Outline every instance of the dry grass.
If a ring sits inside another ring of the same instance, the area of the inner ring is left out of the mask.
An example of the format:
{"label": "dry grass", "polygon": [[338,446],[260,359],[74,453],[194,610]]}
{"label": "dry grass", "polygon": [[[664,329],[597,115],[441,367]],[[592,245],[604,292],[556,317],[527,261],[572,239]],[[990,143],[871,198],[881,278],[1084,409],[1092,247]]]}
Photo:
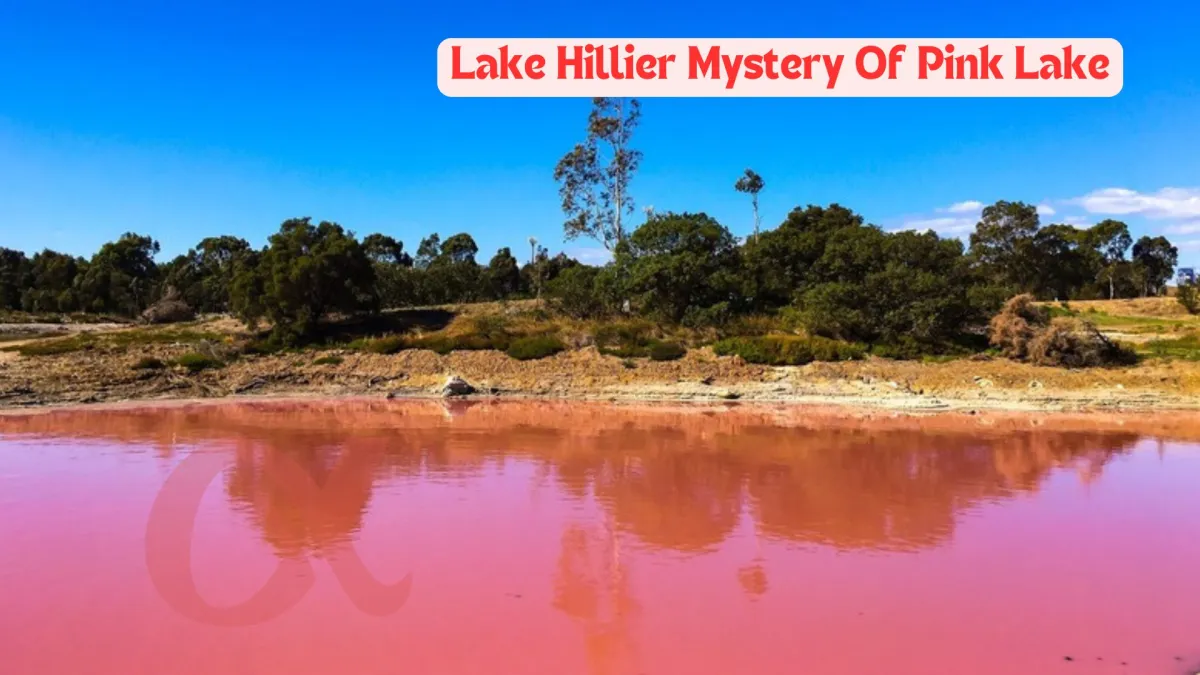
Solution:
{"label": "dry grass", "polygon": [[[1135,317],[1189,319],[1190,317],[1185,308],[1173,297],[1152,297],[1142,298],[1107,300],[1075,301],[1068,302],[1071,309],[1084,313],[1091,311],[1107,314],[1112,316]],[[1060,303],[1045,303],[1057,305]]]}

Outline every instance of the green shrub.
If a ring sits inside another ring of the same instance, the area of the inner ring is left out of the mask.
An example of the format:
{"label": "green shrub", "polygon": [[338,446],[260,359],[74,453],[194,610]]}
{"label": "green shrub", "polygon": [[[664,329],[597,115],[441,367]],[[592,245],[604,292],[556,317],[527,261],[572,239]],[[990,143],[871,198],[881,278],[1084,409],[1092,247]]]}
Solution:
{"label": "green shrub", "polygon": [[313,361],[313,365],[340,365],[344,361],[342,357],[334,355],[321,357]]}
{"label": "green shrub", "polygon": [[687,349],[680,345],[675,343],[656,341],[649,347],[648,353],[651,360],[656,361],[673,361],[681,358],[686,354]]}
{"label": "green shrub", "polygon": [[512,358],[520,360],[529,360],[545,358],[564,350],[565,346],[558,337],[551,335],[539,335],[515,339],[508,348],[506,353]]}
{"label": "green shrub", "polygon": [[1189,314],[1195,314],[1200,313],[1200,295],[1197,291],[1197,284],[1188,282],[1178,284],[1176,298],[1179,304],[1183,306]]}
{"label": "green shrub", "polygon": [[222,362],[203,354],[193,352],[182,355],[175,360],[175,364],[184,368],[193,374],[204,370],[220,368],[224,365]]}
{"label": "green shrub", "polygon": [[82,333],[71,337],[33,342],[6,349],[15,350],[23,356],[48,356],[64,354],[91,349],[95,346],[95,339],[90,334]]}
{"label": "green shrub", "polygon": [[165,368],[166,364],[160,359],[152,357],[142,357],[131,367],[135,370],[159,370]]}
{"label": "green shrub", "polygon": [[596,287],[596,280],[600,273],[600,268],[583,265],[575,265],[562,270],[558,275],[547,284],[546,293],[551,305],[559,312],[571,317],[581,319],[595,317],[604,313],[604,303]]}
{"label": "green shrub", "polygon": [[801,365],[814,361],[838,361],[860,359],[866,354],[866,348],[861,344],[844,342],[825,338],[776,335],[757,337],[728,338],[713,344],[713,351],[719,355],[737,355],[750,363],[766,365]]}
{"label": "green shrub", "polygon": [[357,348],[370,353],[379,354],[394,354],[406,348],[407,342],[404,337],[392,335],[374,339],[364,340]]}

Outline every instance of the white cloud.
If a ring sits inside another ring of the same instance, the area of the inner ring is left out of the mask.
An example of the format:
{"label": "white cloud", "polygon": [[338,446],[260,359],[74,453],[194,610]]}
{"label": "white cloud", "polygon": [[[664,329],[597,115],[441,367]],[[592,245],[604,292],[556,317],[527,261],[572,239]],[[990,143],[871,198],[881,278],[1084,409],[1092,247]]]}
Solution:
{"label": "white cloud", "polygon": [[1107,188],[1096,190],[1074,201],[1091,213],[1113,215],[1141,215],[1153,218],[1184,218],[1200,216],[1200,188],[1180,188],[1166,187],[1154,193],[1144,193],[1124,188]]}
{"label": "white cloud", "polygon": [[564,251],[568,256],[588,265],[604,265],[611,261],[612,255],[610,251],[604,248],[596,247],[576,247],[574,248],[569,248]]}
{"label": "white cloud", "polygon": [[1187,240],[1179,242],[1174,242],[1174,245],[1181,250],[1195,250],[1200,249],[1200,239],[1194,239],[1192,240]]}
{"label": "white cloud", "polygon": [[1167,227],[1162,231],[1166,234],[1183,235],[1200,234],[1200,220],[1171,225]]}
{"label": "white cloud", "polygon": [[976,213],[981,211],[984,205],[982,202],[971,200],[958,202],[939,210],[949,213]]}
{"label": "white cloud", "polygon": [[1082,216],[1067,216],[1062,219],[1063,223],[1079,228],[1090,228],[1094,223],[1087,218]]}
{"label": "white cloud", "polygon": [[972,231],[977,223],[977,218],[953,217],[948,216],[905,221],[899,230],[912,230],[919,231],[932,230],[940,234],[960,235]]}
{"label": "white cloud", "polygon": [[1056,210],[1048,204],[1043,203],[1037,206],[1037,212],[1039,216],[1052,216],[1056,214]]}

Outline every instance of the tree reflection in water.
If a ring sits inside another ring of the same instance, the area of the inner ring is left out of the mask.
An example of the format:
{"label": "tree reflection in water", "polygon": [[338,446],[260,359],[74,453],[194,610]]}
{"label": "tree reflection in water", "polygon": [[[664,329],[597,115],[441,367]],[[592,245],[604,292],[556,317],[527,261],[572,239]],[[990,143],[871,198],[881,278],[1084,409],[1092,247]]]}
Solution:
{"label": "tree reflection in water", "polygon": [[320,555],[353,538],[362,527],[376,485],[398,478],[434,477],[469,484],[489,468],[524,463],[568,499],[595,504],[600,520],[570,520],[562,533],[553,585],[553,607],[582,627],[593,673],[623,673],[634,654],[636,547],[698,555],[718,549],[743,523],[753,533],[755,553],[731,575],[749,600],[767,595],[770,585],[760,543],[773,540],[851,550],[919,551],[948,542],[964,512],[1037,489],[1055,469],[1074,470],[1084,482],[1094,480],[1114,456],[1127,451],[1148,431],[1193,437],[1197,430],[1145,420],[1145,430],[1128,426],[1105,429],[1096,419],[1039,425],[1022,418],[912,417],[845,418],[796,408],[623,407],[585,404],[342,401],[258,403],[119,410],[89,410],[0,418],[0,434],[68,435],[149,445],[166,458],[180,448],[207,445],[230,446],[231,458],[224,485],[226,494],[280,556]]}

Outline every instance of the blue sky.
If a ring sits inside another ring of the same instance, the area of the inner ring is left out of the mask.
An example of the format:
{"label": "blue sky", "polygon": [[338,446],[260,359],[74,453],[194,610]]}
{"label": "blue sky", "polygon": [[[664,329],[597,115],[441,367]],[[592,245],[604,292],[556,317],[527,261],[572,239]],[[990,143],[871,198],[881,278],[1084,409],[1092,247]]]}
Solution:
{"label": "blue sky", "polygon": [[606,15],[588,13],[594,3],[464,2],[444,5],[390,2],[79,2],[0,0],[0,245],[32,251],[47,247],[84,255],[129,229],[161,240],[164,256],[178,254],[206,235],[233,233],[259,245],[286,218],[305,215],[339,222],[362,235],[379,230],[403,240],[410,252],[427,233],[472,232],[485,260],[501,245],[526,252],[528,235],[593,262],[603,256],[592,241],[563,242],[553,165],[582,135],[590,102],[583,99],[449,99],[436,90],[436,46],[447,37],[1115,37],[1125,46],[1124,91],[1112,99],[646,99],[636,144],[646,155],[633,192],[639,206],[708,212],[740,235],[752,227],[748,200],[731,186],[748,165],[764,175],[763,222],[773,227],[795,204],[840,202],[887,229],[928,226],[955,237],[967,233],[978,215],[977,202],[1017,199],[1045,205],[1043,222],[1091,223],[1109,216],[1125,219],[1137,235],[1165,233],[1181,247],[1181,263],[1200,263],[1200,77],[1194,49],[1200,10],[1194,2],[990,3],[625,3]]}

